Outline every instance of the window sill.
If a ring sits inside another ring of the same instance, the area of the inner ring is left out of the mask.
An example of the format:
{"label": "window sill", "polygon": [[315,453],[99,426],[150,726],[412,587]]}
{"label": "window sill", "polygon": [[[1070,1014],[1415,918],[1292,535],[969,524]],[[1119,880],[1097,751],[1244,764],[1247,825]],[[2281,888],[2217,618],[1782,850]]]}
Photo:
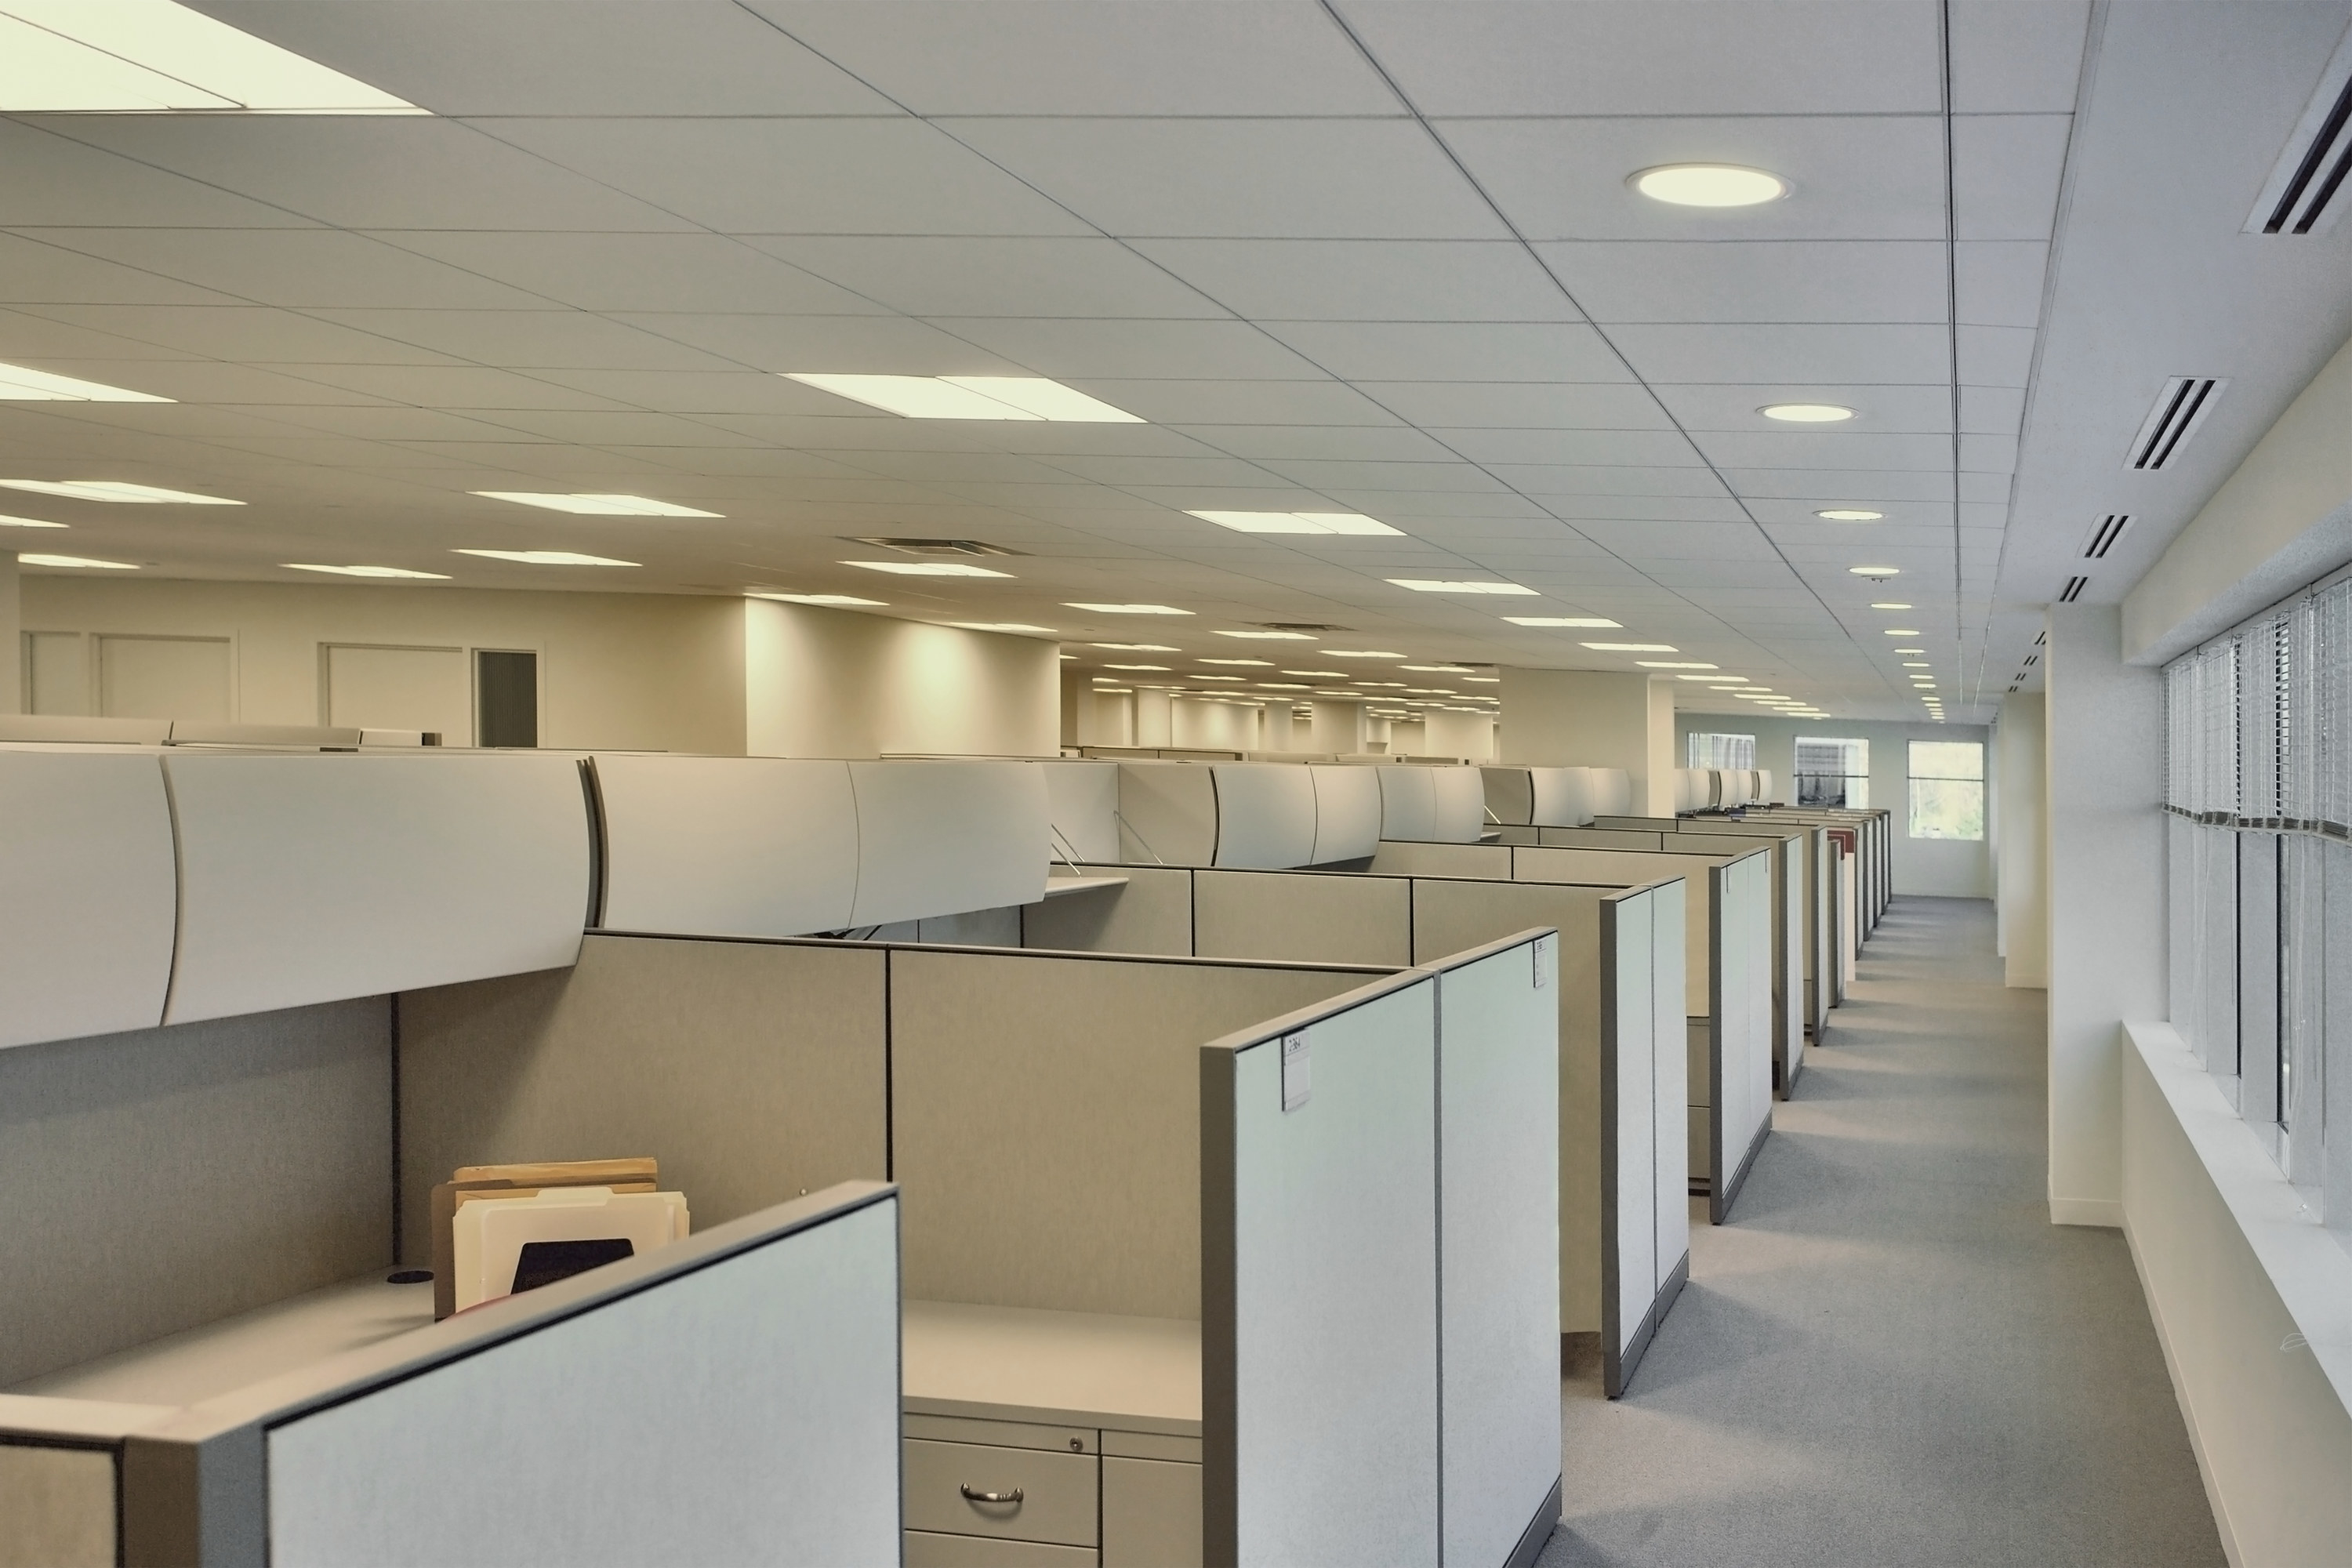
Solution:
{"label": "window sill", "polygon": [[2126,1024],[2126,1034],[2292,1321],[2347,1410],[2352,1410],[2352,1258],[2342,1235],[2323,1225],[2317,1205],[2282,1173],[2256,1131],[2238,1116],[2215,1079],[2203,1069],[2169,1024]]}

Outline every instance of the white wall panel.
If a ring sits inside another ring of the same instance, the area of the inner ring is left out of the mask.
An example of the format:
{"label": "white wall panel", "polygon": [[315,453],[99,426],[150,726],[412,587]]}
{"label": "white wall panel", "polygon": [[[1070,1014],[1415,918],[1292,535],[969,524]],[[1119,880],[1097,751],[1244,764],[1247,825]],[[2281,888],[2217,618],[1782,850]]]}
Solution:
{"label": "white wall panel", "polygon": [[1291,763],[1222,763],[1210,766],[1215,786],[1217,824],[1213,866],[1239,868],[1289,868],[1312,863],[1316,846],[1316,793],[1309,769]]}
{"label": "white wall panel", "polygon": [[164,758],[179,833],[182,915],[166,1023],[230,1016],[568,965],[576,960],[589,896],[590,845],[577,763],[566,756],[524,753],[406,755],[183,753]]}
{"label": "white wall panel", "polygon": [[858,877],[858,817],[846,762],[604,754],[594,759],[603,806],[605,850],[603,923],[607,929],[700,935],[790,936],[844,928],[851,923]]}
{"label": "white wall panel", "polygon": [[1340,765],[1309,765],[1308,769],[1315,805],[1315,828],[1311,850],[1305,864],[1322,865],[1372,856],[1382,835],[1382,787],[1380,772],[1370,767]]}
{"label": "white wall panel", "polygon": [[[1604,903],[1603,920],[1613,1006],[1603,1017],[1603,1070],[1613,1081],[1613,1258],[1615,1349],[1622,1357],[1643,1325],[1661,1277],[1657,1249],[1659,1132],[1663,1123],[1685,1124],[1684,1103],[1679,1098],[1666,1102],[1662,1119],[1656,1094],[1656,1061],[1662,1038],[1678,1045],[1683,1019],[1654,1016],[1657,889],[1651,889]],[[1677,1205],[1685,1201],[1682,1183],[1669,1190]]]}
{"label": "white wall panel", "polygon": [[858,885],[850,924],[863,926],[1040,901],[1045,894],[1050,840],[1045,783],[1040,764],[1024,762],[902,761],[849,763],[858,817]]}
{"label": "white wall panel", "polygon": [[1485,792],[1481,770],[1474,767],[1455,767],[1432,770],[1435,841],[1450,843],[1475,843],[1485,826]]}
{"label": "white wall panel", "polygon": [[173,835],[160,759],[152,752],[23,748],[0,751],[0,1047],[151,1027],[161,1022],[171,970],[177,894]]}
{"label": "white wall panel", "polygon": [[1118,821],[1118,764],[1110,762],[1065,761],[1042,763],[1046,790],[1048,816],[1055,839],[1055,855],[1073,855],[1080,864],[1115,864],[1120,860]]}
{"label": "white wall panel", "polygon": [[1656,1286],[1663,1287],[1670,1271],[1690,1248],[1688,1201],[1672,1201],[1675,1194],[1686,1194],[1691,1152],[1688,1118],[1674,1114],[1674,1107],[1688,1105],[1688,1050],[1675,1047],[1684,1044],[1689,1003],[1686,994],[1687,892],[1691,878],[1662,885],[1654,891],[1653,957],[1654,1014],[1657,1029],[1654,1059],[1654,1090],[1659,1107],[1655,1179],[1657,1194]]}
{"label": "white wall panel", "polygon": [[1376,769],[1381,797],[1381,839],[1431,842],[1436,839],[1436,769],[1425,766],[1382,766]]}

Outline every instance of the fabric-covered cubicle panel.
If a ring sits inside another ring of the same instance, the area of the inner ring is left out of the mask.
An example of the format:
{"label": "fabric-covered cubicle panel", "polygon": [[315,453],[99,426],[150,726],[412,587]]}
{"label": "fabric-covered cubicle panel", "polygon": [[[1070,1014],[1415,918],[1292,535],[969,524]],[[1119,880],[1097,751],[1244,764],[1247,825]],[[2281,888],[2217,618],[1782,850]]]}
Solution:
{"label": "fabric-covered cubicle panel", "polygon": [[1514,878],[1521,881],[1605,882],[1622,886],[1638,885],[1666,876],[1684,875],[1686,879],[1685,997],[1693,1019],[1705,1017],[1713,1007],[1707,946],[1712,908],[1705,878],[1697,869],[1684,867],[1679,859],[1662,864],[1657,854],[1643,851],[1527,847],[1511,851]]}
{"label": "fabric-covered cubicle panel", "polygon": [[1539,1542],[1558,1518],[1561,1438],[1557,1386],[1560,1228],[1559,1223],[1559,1007],[1560,934],[1523,932],[1488,949],[1455,956],[1438,966],[1440,1277],[1445,1283],[1440,1311],[1444,1562],[1506,1563],[1531,1531]]}
{"label": "fabric-covered cubicle panel", "polygon": [[32,748],[0,750],[0,1047],[151,1027],[162,1021],[171,972],[177,904],[177,873],[171,816],[159,757],[150,752]]}
{"label": "fabric-covered cubicle panel", "polygon": [[1312,849],[1305,864],[1326,865],[1371,857],[1381,836],[1383,815],[1382,789],[1379,773],[1369,766],[1308,765],[1316,807],[1316,823]]}
{"label": "fabric-covered cubicle panel", "polygon": [[1124,884],[1048,899],[1022,908],[1020,946],[1046,950],[1185,956],[1194,952],[1192,881],[1197,873],[1190,868],[1129,865],[1118,868],[1115,874],[1127,879]]}
{"label": "fabric-covered cubicle panel", "polygon": [[858,880],[849,924],[859,927],[1034,902],[1045,896],[1051,842],[1042,764],[1028,762],[886,761],[848,763],[857,814]]}
{"label": "fabric-covered cubicle panel", "polygon": [[1389,981],[1202,1047],[1196,1056],[1202,1120],[1203,1521],[1207,1560],[1246,1564],[1435,1563],[1440,1553],[1434,977],[1423,973]]}
{"label": "fabric-covered cubicle panel", "polygon": [[602,925],[609,929],[705,935],[791,936],[849,926],[858,882],[858,818],[847,762],[601,753],[593,760],[602,805],[604,850]]}
{"label": "fabric-covered cubicle panel", "polygon": [[1339,876],[1327,873],[1228,872],[1211,869],[1194,873],[1193,951],[1198,956],[1279,962],[1365,963],[1401,967],[1413,962],[1411,882],[1406,879]]}
{"label": "fabric-covered cubicle panel", "polygon": [[1214,781],[1216,817],[1215,853],[1208,864],[1234,868],[1290,868],[1312,863],[1317,845],[1317,795],[1312,769],[1292,763],[1219,763],[1207,767]]}
{"label": "fabric-covered cubicle panel", "polygon": [[[898,1562],[900,1549],[898,1289],[896,1202],[886,1195],[415,1373],[391,1379],[266,1430],[268,1561],[278,1568],[402,1568],[410,1564],[876,1563]],[[531,1305],[527,1295],[484,1309],[493,1313]]]}
{"label": "fabric-covered cubicle panel", "polygon": [[163,759],[177,825],[181,870],[179,937],[165,1022],[178,1023],[558,967],[574,962],[588,910],[591,850],[578,763],[568,757],[516,753],[366,755],[184,753]]}
{"label": "fabric-covered cubicle panel", "polygon": [[1719,1004],[1713,1011],[1710,1210],[1715,1224],[1725,1221],[1755,1154],[1770,1126],[1772,1101],[1772,928],[1774,913],[1770,850],[1761,847],[1735,860],[1711,868],[1709,878],[1717,905],[1710,961]]}
{"label": "fabric-covered cubicle panel", "polygon": [[1604,1059],[1604,1175],[1610,1231],[1604,1239],[1606,1320],[1602,1333],[1604,1392],[1620,1396],[1685,1275],[1688,1248],[1687,1062],[1683,991],[1684,881],[1675,880],[1611,895],[1603,904],[1603,1035],[1612,1043]]}
{"label": "fabric-covered cubicle panel", "polygon": [[1367,870],[1375,875],[1425,876],[1508,881],[1512,877],[1513,850],[1509,846],[1477,844],[1427,844],[1382,841]]}

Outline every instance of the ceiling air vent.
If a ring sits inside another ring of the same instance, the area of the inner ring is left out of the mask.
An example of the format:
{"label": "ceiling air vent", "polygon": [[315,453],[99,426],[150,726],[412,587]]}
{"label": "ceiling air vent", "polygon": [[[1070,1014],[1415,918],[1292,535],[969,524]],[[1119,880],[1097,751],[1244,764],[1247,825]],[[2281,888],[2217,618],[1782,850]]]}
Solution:
{"label": "ceiling air vent", "polygon": [[2352,175],[2352,33],[2340,45],[2260,195],[2242,232],[2288,237],[2326,233],[2352,198],[2347,192],[2347,175]]}
{"label": "ceiling air vent", "polygon": [[2022,679],[2021,675],[2020,680],[2012,683],[2007,689],[2009,693],[2013,694],[2018,692],[2021,689]]}
{"label": "ceiling air vent", "polygon": [[2038,663],[2039,656],[2029,654],[2022,662],[2022,668],[2029,668]]}
{"label": "ceiling air vent", "polygon": [[1314,634],[1348,631],[1351,628],[1339,626],[1314,623],[1256,623],[1261,629],[1272,631],[1306,633]]}
{"label": "ceiling air vent", "polygon": [[970,540],[856,536],[849,541],[918,556],[1013,556],[1024,552],[987,542]]}
{"label": "ceiling air vent", "polygon": [[2151,471],[2164,468],[2190,437],[2228,383],[2225,378],[2176,376],[2169,378],[2131,445],[2126,468]]}
{"label": "ceiling air vent", "polygon": [[2058,596],[2058,602],[2069,604],[2075,602],[2089,584],[2089,577],[2078,575],[2070,577]]}
{"label": "ceiling air vent", "polygon": [[2083,558],[2094,560],[2104,559],[2130,526],[2131,517],[2124,514],[2108,514],[2093,529],[2082,552]]}
{"label": "ceiling air vent", "polygon": [[2047,634],[2046,630],[2038,633],[2034,640],[2034,647],[2045,646]]}

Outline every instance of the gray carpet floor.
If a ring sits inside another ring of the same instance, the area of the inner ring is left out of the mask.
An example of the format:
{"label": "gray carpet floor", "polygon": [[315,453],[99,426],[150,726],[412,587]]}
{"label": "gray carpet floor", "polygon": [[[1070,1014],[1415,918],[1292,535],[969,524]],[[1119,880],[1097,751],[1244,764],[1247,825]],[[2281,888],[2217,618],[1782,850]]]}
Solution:
{"label": "gray carpet floor", "polygon": [[1708,1228],[1696,1210],[1691,1279],[1622,1401],[1603,1400],[1596,1377],[1564,1384],[1565,1517],[1539,1561],[1543,1568],[1835,1568],[1900,1564],[1906,1568],[2220,1568],[2224,1560],[2147,1312],[2120,1231],[2050,1226],[2045,1205],[2044,992],[2004,990],[1987,902],[1906,898],[1895,902],[1861,960],[1860,979],[1777,1121],[1726,1226]]}

